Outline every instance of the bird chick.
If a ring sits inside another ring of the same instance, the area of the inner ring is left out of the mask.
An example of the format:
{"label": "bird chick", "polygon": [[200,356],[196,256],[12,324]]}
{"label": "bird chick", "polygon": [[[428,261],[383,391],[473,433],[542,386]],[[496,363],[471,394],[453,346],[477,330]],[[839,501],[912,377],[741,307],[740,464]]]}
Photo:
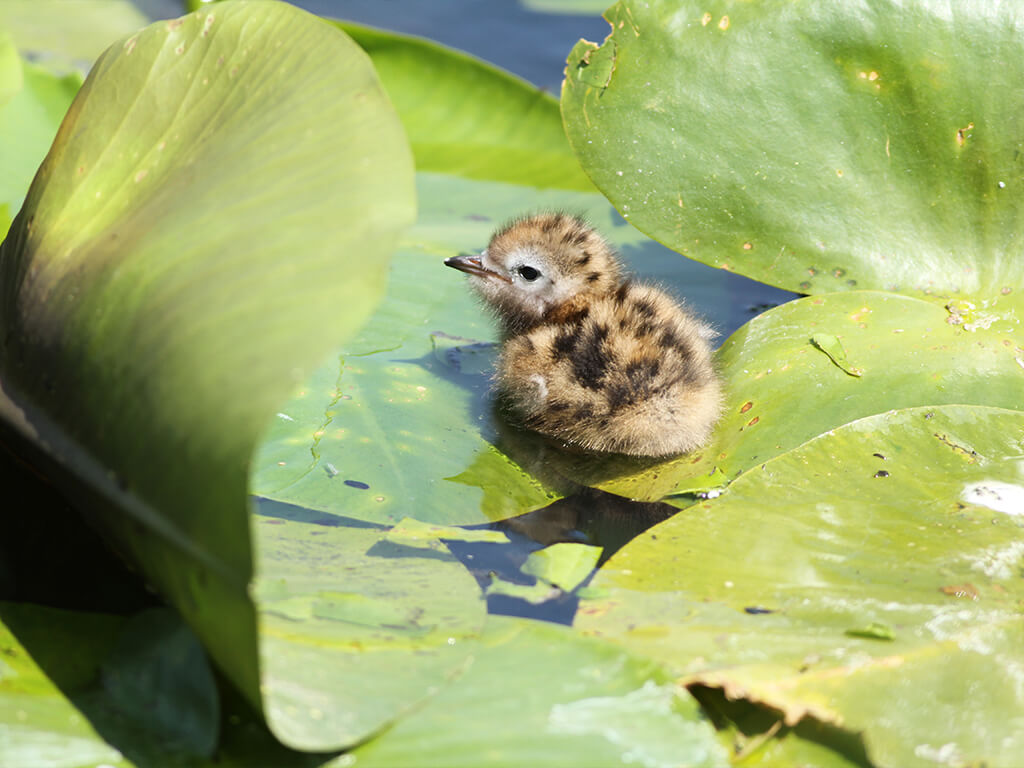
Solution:
{"label": "bird chick", "polygon": [[711,361],[712,328],[688,313],[660,289],[624,278],[618,259],[604,239],[581,219],[551,212],[517,220],[497,231],[481,255],[449,257],[444,264],[468,273],[472,287],[495,313],[501,325],[502,343],[496,381],[508,404],[526,427],[589,450],[655,457],[692,451],[706,442],[721,410],[721,386]]}

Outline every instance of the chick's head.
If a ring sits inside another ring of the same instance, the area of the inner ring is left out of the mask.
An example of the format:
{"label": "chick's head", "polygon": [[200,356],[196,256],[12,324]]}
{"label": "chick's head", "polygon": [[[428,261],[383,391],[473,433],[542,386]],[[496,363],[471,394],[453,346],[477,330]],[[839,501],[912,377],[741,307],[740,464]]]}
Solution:
{"label": "chick's head", "polygon": [[551,212],[513,221],[495,233],[486,249],[479,255],[448,258],[445,264],[470,274],[470,284],[497,314],[506,331],[514,332],[528,329],[568,302],[578,302],[613,291],[619,283],[621,269],[610,247],[600,235],[579,218]]}

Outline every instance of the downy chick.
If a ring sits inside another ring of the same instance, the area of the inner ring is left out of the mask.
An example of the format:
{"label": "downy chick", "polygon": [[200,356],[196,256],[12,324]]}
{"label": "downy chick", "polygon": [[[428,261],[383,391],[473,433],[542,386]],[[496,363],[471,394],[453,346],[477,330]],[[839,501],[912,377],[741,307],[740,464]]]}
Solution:
{"label": "downy chick", "polygon": [[615,255],[603,238],[579,218],[553,213],[516,220],[496,232],[481,255],[451,257],[444,263],[469,274],[471,286],[493,310],[501,324],[502,347],[495,381],[513,410],[526,427],[585,449],[655,457],[687,452],[705,444],[721,410],[721,384],[712,366],[710,340],[716,335],[709,326],[689,314],[660,289],[624,278]]}

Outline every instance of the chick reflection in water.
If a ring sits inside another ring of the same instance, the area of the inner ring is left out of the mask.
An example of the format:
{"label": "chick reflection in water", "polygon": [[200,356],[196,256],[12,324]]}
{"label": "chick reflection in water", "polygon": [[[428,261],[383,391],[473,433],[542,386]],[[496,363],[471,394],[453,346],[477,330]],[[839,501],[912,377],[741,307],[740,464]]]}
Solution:
{"label": "chick reflection in water", "polygon": [[587,450],[657,458],[692,451],[706,442],[721,410],[721,385],[712,365],[711,344],[715,332],[659,289],[627,279],[606,240],[581,220],[564,214],[548,213],[517,220],[497,231],[481,255],[449,257],[444,264],[468,273],[472,287],[493,311],[500,323],[502,345],[496,378],[501,394],[518,420],[527,428]]}

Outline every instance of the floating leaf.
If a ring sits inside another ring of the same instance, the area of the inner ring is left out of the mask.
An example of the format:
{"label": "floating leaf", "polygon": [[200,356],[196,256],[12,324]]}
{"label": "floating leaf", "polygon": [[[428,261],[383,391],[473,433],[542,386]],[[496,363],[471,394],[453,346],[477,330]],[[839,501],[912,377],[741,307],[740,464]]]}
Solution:
{"label": "floating leaf", "polygon": [[491,573],[491,581],[485,590],[488,597],[499,595],[523,600],[531,604],[536,605],[558,598],[563,592],[551,584],[542,581],[538,581],[532,584],[524,584],[503,579]]}
{"label": "floating leaf", "polygon": [[400,115],[414,151],[417,169],[452,174],[474,179],[499,181],[529,186],[593,192],[593,186],[580,167],[566,139],[556,99],[519,78],[467,54],[426,40],[348,23],[338,23],[369,54],[382,81]]}
{"label": "floating leaf", "polygon": [[0,603],[0,764],[7,766],[117,764],[122,758],[121,752],[103,739],[63,692],[79,693],[94,679],[99,661],[112,648],[123,620],[114,616],[78,614],[35,606]]}
{"label": "floating leaf", "polygon": [[[606,490],[633,497],[664,487],[665,477],[674,478],[676,493],[720,487],[740,474],[806,441],[856,419],[893,409],[932,404],[962,403],[1021,408],[1024,372],[1014,358],[1022,353],[1023,341],[1002,326],[971,332],[945,322],[946,310],[927,301],[878,292],[857,291],[802,299],[765,312],[729,338],[718,353],[719,367],[728,387],[724,413],[708,446],[691,454],[603,483]],[[821,333],[842,338],[847,357],[870,374],[861,378],[845,375],[807,340]]]}
{"label": "floating leaf", "polygon": [[[1022,486],[1024,412],[974,406],[949,406],[892,411],[841,426],[744,474],[719,498],[692,506],[631,542],[608,561],[592,582],[611,594],[581,603],[575,626],[583,632],[607,637],[661,661],[689,681],[721,687],[730,698],[747,698],[781,710],[790,725],[807,715],[863,733],[872,762],[882,766],[923,766],[944,748],[964,763],[1012,764],[1024,748],[1024,694],[1017,682],[1024,644],[1019,605],[1024,596],[1019,573],[1024,558],[1019,517],[961,501],[963,490],[983,481]],[[950,585],[974,584],[977,600],[950,594]],[[747,610],[752,606],[771,606],[771,612]],[[978,458],[969,463],[957,447]]]}
{"label": "floating leaf", "polygon": [[522,567],[522,572],[535,576],[540,580],[554,585],[567,592],[572,591],[587,578],[596,566],[603,548],[579,543],[563,542],[556,543],[531,553]]}
{"label": "floating leaf", "polygon": [[385,535],[385,540],[394,543],[409,546],[421,546],[427,543],[435,543],[441,540],[449,540],[475,542],[489,542],[504,543],[508,542],[508,537],[500,531],[490,530],[470,529],[424,523],[412,518],[403,518]]}
{"label": "floating leaf", "polygon": [[369,768],[418,768],[442,764],[449,768],[519,768],[523,766],[561,768],[616,768],[630,762],[655,768],[727,766],[728,762],[709,725],[700,715],[694,701],[679,689],[651,661],[629,656],[613,646],[575,635],[562,626],[492,615],[487,633],[477,643],[474,662],[465,674],[424,706],[379,737],[354,750],[355,764]]}
{"label": "floating leaf", "polygon": [[[688,257],[795,291],[818,293],[870,288],[891,290],[920,297],[981,298],[988,312],[1019,323],[1024,287],[1017,257],[1024,238],[1018,157],[1022,118],[1018,95],[1024,72],[1024,8],[1017,4],[982,3],[952,13],[948,3],[935,0],[793,3],[783,0],[755,3],[727,0],[709,5],[695,0],[620,0],[604,14],[612,26],[608,40],[585,56],[612,58],[612,75],[607,83],[580,76],[580,44],[571,50],[561,104],[569,139],[588,175],[631,223]],[[993,74],[991,61],[1010,62]]]}

